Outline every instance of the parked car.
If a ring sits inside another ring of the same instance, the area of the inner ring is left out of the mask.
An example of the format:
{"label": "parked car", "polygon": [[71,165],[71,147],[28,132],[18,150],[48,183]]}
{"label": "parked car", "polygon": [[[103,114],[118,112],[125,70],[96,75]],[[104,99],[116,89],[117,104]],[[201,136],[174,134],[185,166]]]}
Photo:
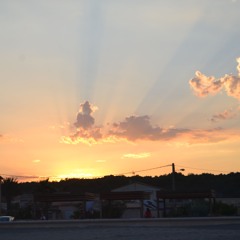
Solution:
{"label": "parked car", "polygon": [[11,222],[15,219],[14,218],[13,216],[0,216],[0,222]]}

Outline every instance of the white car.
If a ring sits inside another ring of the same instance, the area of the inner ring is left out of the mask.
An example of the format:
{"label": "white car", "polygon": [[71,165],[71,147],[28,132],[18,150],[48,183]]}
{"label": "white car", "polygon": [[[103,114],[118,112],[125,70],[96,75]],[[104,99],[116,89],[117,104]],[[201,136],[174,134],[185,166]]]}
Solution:
{"label": "white car", "polygon": [[14,217],[12,216],[0,216],[0,222],[10,222],[14,220]]}

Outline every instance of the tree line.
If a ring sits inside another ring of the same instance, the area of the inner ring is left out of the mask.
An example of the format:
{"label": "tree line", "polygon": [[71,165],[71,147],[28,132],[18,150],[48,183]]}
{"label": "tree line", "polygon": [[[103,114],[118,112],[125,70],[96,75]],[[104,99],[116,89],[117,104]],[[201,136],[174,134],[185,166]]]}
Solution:
{"label": "tree line", "polygon": [[[0,190],[1,196],[1,201],[6,203],[8,214],[14,213],[19,215],[19,218],[32,218],[32,211],[31,207],[23,211],[17,207],[12,204],[14,197],[23,194],[30,194],[63,193],[81,194],[87,192],[99,194],[99,193],[108,192],[114,189],[133,183],[141,183],[156,187],[163,191],[172,191],[173,177],[172,173],[167,175],[155,176],[141,176],[137,175],[129,177],[125,176],[115,176],[111,175],[100,178],[92,179],[64,179],[60,181],[51,181],[48,179],[42,181],[28,182],[20,182],[15,178],[1,178]],[[200,175],[190,174],[186,176],[181,173],[175,173],[174,177],[175,183],[175,191],[180,192],[200,192],[214,190],[216,194],[216,197],[222,198],[223,197],[240,198],[240,172],[215,175],[205,173]],[[14,208],[18,208],[18,211]]]}
{"label": "tree line", "polygon": [[[64,179],[60,181],[51,181],[48,179],[36,182],[20,182],[15,178],[4,178],[2,181],[2,197],[6,199],[12,198],[14,196],[22,194],[49,193],[59,192],[82,193],[87,192],[96,193],[107,192],[125,185],[137,182],[157,187],[164,191],[171,191],[173,178],[172,174],[166,174],[168,175],[154,176],[141,176],[137,175],[129,177],[125,176],[115,176],[111,175],[100,178],[92,179]],[[176,191],[187,192],[215,190],[218,197],[240,197],[240,172],[215,175],[205,173],[200,175],[190,174],[186,176],[181,173],[175,173],[174,180],[175,178],[175,185]]]}

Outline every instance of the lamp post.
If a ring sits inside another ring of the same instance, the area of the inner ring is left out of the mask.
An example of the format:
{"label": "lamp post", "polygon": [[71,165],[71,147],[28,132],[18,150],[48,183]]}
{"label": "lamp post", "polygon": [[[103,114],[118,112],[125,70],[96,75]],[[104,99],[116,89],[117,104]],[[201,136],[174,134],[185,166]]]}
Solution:
{"label": "lamp post", "polygon": [[4,177],[0,176],[0,217],[1,215],[1,186],[3,178]]}

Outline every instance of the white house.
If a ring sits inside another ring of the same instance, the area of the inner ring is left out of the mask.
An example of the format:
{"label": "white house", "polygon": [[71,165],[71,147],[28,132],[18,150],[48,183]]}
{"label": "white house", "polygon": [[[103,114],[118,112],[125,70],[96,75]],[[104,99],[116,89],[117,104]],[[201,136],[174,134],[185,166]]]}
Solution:
{"label": "white house", "polygon": [[[135,182],[112,190],[112,192],[128,192],[141,191],[146,192],[150,194],[150,199],[144,200],[144,206],[145,210],[147,208],[151,209],[154,218],[155,217],[157,216],[157,211],[156,196],[156,192],[160,190],[160,188],[148,185],[143,183]],[[140,205],[140,201],[136,200],[131,200],[133,201],[127,201],[126,204],[126,209],[122,217],[125,218],[136,218],[140,217],[140,212],[139,210],[141,206]]]}

